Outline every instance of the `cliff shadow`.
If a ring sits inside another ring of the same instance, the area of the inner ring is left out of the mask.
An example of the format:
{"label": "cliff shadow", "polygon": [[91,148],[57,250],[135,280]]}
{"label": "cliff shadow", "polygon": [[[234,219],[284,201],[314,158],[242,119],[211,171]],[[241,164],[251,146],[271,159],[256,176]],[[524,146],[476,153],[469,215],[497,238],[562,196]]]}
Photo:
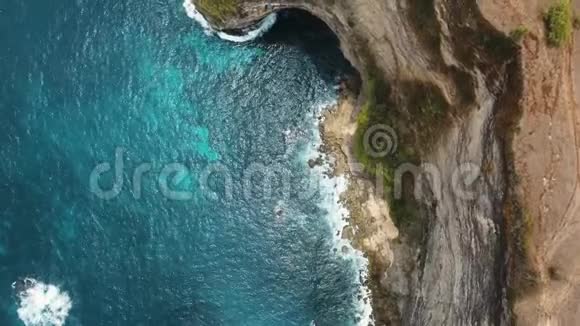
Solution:
{"label": "cliff shadow", "polygon": [[[350,88],[358,88],[360,84],[360,77],[358,72],[345,57],[340,48],[340,41],[336,35],[325,22],[305,10],[297,9],[289,9],[278,12],[278,20],[271,30],[256,42],[264,46],[283,45],[297,48],[304,53],[311,59],[319,73],[325,80],[338,82],[347,80],[351,82]],[[340,80],[336,81],[336,76],[340,76]]]}

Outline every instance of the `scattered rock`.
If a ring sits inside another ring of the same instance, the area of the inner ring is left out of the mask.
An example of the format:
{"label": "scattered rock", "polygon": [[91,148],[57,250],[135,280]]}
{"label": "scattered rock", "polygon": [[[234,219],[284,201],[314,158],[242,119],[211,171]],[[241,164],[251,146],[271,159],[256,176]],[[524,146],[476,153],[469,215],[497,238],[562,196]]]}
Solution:
{"label": "scattered rock", "polygon": [[315,159],[310,159],[308,162],[308,164],[311,169],[317,166],[322,166],[324,162],[321,156],[320,156]]}

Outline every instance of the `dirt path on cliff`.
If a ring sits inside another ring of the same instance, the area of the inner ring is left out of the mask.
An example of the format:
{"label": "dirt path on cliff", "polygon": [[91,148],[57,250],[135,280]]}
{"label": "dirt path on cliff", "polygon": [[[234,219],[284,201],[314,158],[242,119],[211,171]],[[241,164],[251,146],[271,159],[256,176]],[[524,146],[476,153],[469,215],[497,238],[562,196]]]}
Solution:
{"label": "dirt path on cliff", "polygon": [[[535,227],[529,250],[534,254],[536,264],[540,272],[539,291],[519,297],[515,305],[515,311],[518,325],[567,326],[580,325],[580,259],[576,256],[580,251],[580,115],[578,104],[580,100],[580,33],[575,33],[572,47],[565,49],[551,48],[546,45],[544,24],[540,15],[556,0],[536,0],[529,2],[518,0],[492,0],[481,5],[487,18],[498,28],[507,34],[519,26],[524,26],[530,31],[523,41],[521,50],[524,88],[521,103],[523,110],[519,132],[514,142],[516,172],[521,180],[524,206]],[[574,0],[575,11],[580,13],[580,0]]]}
{"label": "dirt path on cliff", "polygon": [[[574,45],[570,52],[569,58],[570,70],[565,72],[573,79],[567,82],[563,79],[561,85],[574,95],[574,103],[569,108],[572,127],[574,131],[574,136],[576,159],[575,173],[569,177],[575,179],[575,190],[564,214],[551,234],[544,244],[543,260],[548,270],[541,278],[546,285],[540,297],[539,325],[580,325],[580,313],[577,308],[580,304],[580,259],[576,256],[580,251],[580,183],[580,168],[578,162],[580,162],[580,114],[579,110],[580,96],[580,33],[574,33]],[[575,11],[580,12],[580,0],[574,0]]]}
{"label": "dirt path on cliff", "polygon": [[[580,113],[577,108],[580,100],[580,33],[574,34],[574,46],[568,49],[556,49],[545,46],[543,23],[539,16],[553,1],[539,1],[530,9],[524,10],[524,19],[518,20],[530,26],[531,34],[523,43],[524,81],[527,87],[524,91],[522,125],[515,144],[517,169],[522,178],[525,205],[535,224],[534,237],[536,260],[540,273],[540,288],[536,293],[519,299],[515,308],[518,325],[561,325],[565,326],[580,325],[580,315],[577,308],[580,304],[580,261],[576,255],[580,250],[580,127]],[[580,10],[580,0],[575,0],[576,11]]]}
{"label": "dirt path on cliff", "polygon": [[[577,307],[580,306],[580,260],[576,257],[580,249],[580,185],[578,181],[580,177],[580,170],[578,164],[580,160],[580,153],[578,145],[580,130],[578,107],[580,96],[580,77],[574,67],[580,67],[580,34],[575,34],[574,48],[569,56],[571,71],[566,71],[559,77],[562,81],[561,85],[569,92],[574,94],[575,103],[569,107],[570,124],[574,133],[574,140],[576,157],[575,172],[569,177],[575,181],[575,187],[564,214],[552,223],[544,223],[553,225],[551,229],[546,230],[546,239],[542,245],[541,258],[543,265],[542,282],[546,285],[540,296],[539,315],[538,325],[580,325],[580,315],[577,311]],[[565,81],[566,76],[571,76],[571,80]],[[576,1],[576,6],[580,8],[580,1]]]}

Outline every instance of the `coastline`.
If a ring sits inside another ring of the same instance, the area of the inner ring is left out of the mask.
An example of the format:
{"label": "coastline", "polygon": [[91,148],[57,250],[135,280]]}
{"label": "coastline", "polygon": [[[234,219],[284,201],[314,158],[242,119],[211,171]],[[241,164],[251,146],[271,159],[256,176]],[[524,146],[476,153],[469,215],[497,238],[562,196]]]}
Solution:
{"label": "coastline", "polygon": [[[326,161],[333,161],[330,171],[333,177],[342,177],[347,179],[346,189],[340,194],[340,203],[347,209],[349,217],[340,233],[341,238],[349,242],[354,250],[361,252],[367,263],[365,275],[361,275],[364,287],[368,290],[371,302],[372,315],[375,322],[387,320],[394,321],[400,320],[401,298],[408,296],[408,275],[412,268],[412,263],[400,259],[394,260],[395,256],[412,257],[412,251],[399,239],[399,231],[394,224],[390,216],[388,203],[382,198],[381,194],[375,192],[375,183],[364,174],[352,154],[352,140],[356,130],[356,95],[348,91],[342,91],[336,104],[324,111],[319,128],[322,141],[321,153],[327,157]],[[388,270],[389,277],[386,283]]]}
{"label": "coastline", "polygon": [[[329,212],[327,217],[329,226],[333,232],[333,242],[334,252],[345,260],[351,261],[356,269],[356,281],[360,283],[360,292],[354,299],[358,304],[355,325],[360,326],[377,325],[376,311],[385,304],[375,299],[381,282],[375,277],[371,277],[371,257],[380,257],[378,265],[381,271],[393,264],[393,255],[388,246],[388,241],[398,238],[398,231],[390,219],[387,202],[373,196],[373,184],[351,169],[350,141],[356,129],[356,94],[341,87],[337,100],[319,105],[314,112],[315,119],[313,127],[317,138],[305,156],[311,170],[320,177],[319,190],[324,189],[322,194],[324,198],[319,206]],[[212,25],[196,7],[194,0],[184,0],[183,6],[188,16],[197,22],[208,35],[214,35],[229,42],[240,43],[250,41],[263,35],[276,23],[277,16],[275,13],[268,15],[252,27],[238,30],[243,35],[231,35],[222,30],[214,29]],[[386,228],[379,223],[387,221]],[[372,218],[372,223],[368,223],[368,218]]]}
{"label": "coastline", "polygon": [[277,14],[275,13],[270,14],[265,17],[258,23],[251,27],[239,30],[240,34],[238,35],[229,34],[224,31],[214,30],[209,22],[197,8],[193,0],[184,0],[182,5],[187,15],[198,23],[204,29],[207,34],[215,34],[223,40],[236,43],[245,43],[257,39],[267,32],[274,26],[277,21]]}
{"label": "coastline", "polygon": [[[377,269],[374,284],[380,284],[382,265],[389,273],[390,283],[396,270],[405,272],[413,284],[415,299],[407,307],[413,312],[410,323],[488,323],[490,317],[480,311],[500,311],[493,318],[498,323],[504,322],[512,312],[530,323],[553,316],[555,320],[571,317],[561,309],[569,306],[562,297],[554,307],[537,309],[538,298],[530,298],[523,309],[516,304],[522,300],[520,279],[528,279],[539,284],[541,299],[552,294],[544,292],[560,288],[563,275],[573,276],[577,268],[568,262],[569,248],[576,246],[572,231],[562,232],[561,225],[573,224],[580,192],[575,184],[578,152],[574,148],[578,127],[568,122],[575,122],[572,56],[570,44],[559,50],[546,43],[545,23],[538,13],[545,10],[546,5],[519,6],[501,1],[484,4],[470,2],[460,6],[446,2],[424,6],[413,2],[403,12],[387,6],[361,4],[356,1],[338,1],[331,4],[302,1],[276,3],[277,7],[268,7],[269,1],[257,15],[249,11],[250,4],[240,9],[242,13],[220,27],[245,26],[247,22],[283,7],[299,7],[324,20],[340,38],[344,54],[366,79],[375,70],[387,81],[405,81],[413,84],[393,90],[401,108],[413,106],[418,86],[436,89],[451,108],[465,108],[486,114],[472,114],[444,127],[454,133],[438,143],[424,159],[440,163],[443,174],[450,175],[455,167],[448,162],[479,162],[490,167],[506,165],[498,172],[491,168],[490,182],[478,190],[484,197],[496,199],[493,207],[474,207],[463,201],[455,214],[451,215],[442,209],[422,214],[434,222],[424,240],[428,256],[419,257],[415,251],[397,255],[400,240],[395,238],[390,244],[394,256],[411,262],[408,269],[398,269],[391,264],[372,263],[371,269]],[[367,231],[374,233],[368,224],[379,226],[376,221],[365,221],[363,207],[345,196],[352,214],[350,231],[355,247],[364,248],[372,237],[362,235]],[[496,245],[500,250],[491,250],[485,233],[457,220],[478,219],[483,215],[503,231]],[[339,142],[333,153],[349,162],[349,146]],[[455,196],[449,192],[439,207],[456,206]],[[366,202],[364,187],[357,192],[349,186],[349,193]],[[508,183],[508,195],[493,185]],[[547,234],[551,240],[560,234],[565,240],[541,242]],[[501,299],[517,305],[507,308],[497,304]],[[350,179],[363,182],[365,177],[352,172]],[[562,196],[550,196],[550,192],[569,195],[562,205]],[[526,30],[516,41],[512,32]],[[373,262],[373,251],[369,245],[366,252]],[[551,253],[547,256],[536,253],[538,248]],[[469,255],[474,249],[479,248],[479,254]],[[533,148],[547,148],[552,150],[538,151]],[[529,263],[533,268],[529,272],[525,269]],[[497,147],[504,153],[498,155]]]}
{"label": "coastline", "polygon": [[359,291],[353,299],[357,306],[354,322],[356,326],[368,326],[375,325],[372,305],[370,301],[371,293],[368,283],[368,262],[367,255],[356,247],[350,238],[344,236],[345,230],[350,227],[351,211],[344,199],[345,194],[350,191],[352,179],[342,158],[329,149],[328,138],[324,136],[323,132],[325,124],[334,120],[334,115],[342,100],[335,100],[317,105],[313,110],[312,131],[315,140],[309,144],[307,150],[300,158],[302,162],[307,162],[313,180],[317,181],[317,188],[321,195],[320,208],[327,212],[325,218],[330,231],[333,251],[338,257],[352,264],[353,272],[353,282],[358,283]]}

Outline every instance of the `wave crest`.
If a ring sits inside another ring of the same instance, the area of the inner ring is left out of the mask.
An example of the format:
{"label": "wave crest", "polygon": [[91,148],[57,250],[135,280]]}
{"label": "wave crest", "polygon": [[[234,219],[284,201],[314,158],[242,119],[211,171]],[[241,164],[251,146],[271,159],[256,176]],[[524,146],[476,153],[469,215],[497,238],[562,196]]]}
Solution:
{"label": "wave crest", "polygon": [[184,0],[183,6],[185,9],[188,16],[196,21],[205,29],[208,34],[215,34],[222,39],[225,40],[237,43],[242,43],[254,40],[260,37],[270,30],[275,24],[277,20],[277,14],[273,13],[265,17],[254,29],[245,31],[243,35],[233,35],[220,31],[214,31],[211,27],[209,23],[201,13],[197,9],[192,0]]}
{"label": "wave crest", "polygon": [[53,285],[43,283],[31,278],[27,278],[12,285],[18,291],[17,295],[20,302],[20,306],[17,311],[18,316],[26,326],[63,326],[73,305],[68,293],[62,291],[57,287]]}

